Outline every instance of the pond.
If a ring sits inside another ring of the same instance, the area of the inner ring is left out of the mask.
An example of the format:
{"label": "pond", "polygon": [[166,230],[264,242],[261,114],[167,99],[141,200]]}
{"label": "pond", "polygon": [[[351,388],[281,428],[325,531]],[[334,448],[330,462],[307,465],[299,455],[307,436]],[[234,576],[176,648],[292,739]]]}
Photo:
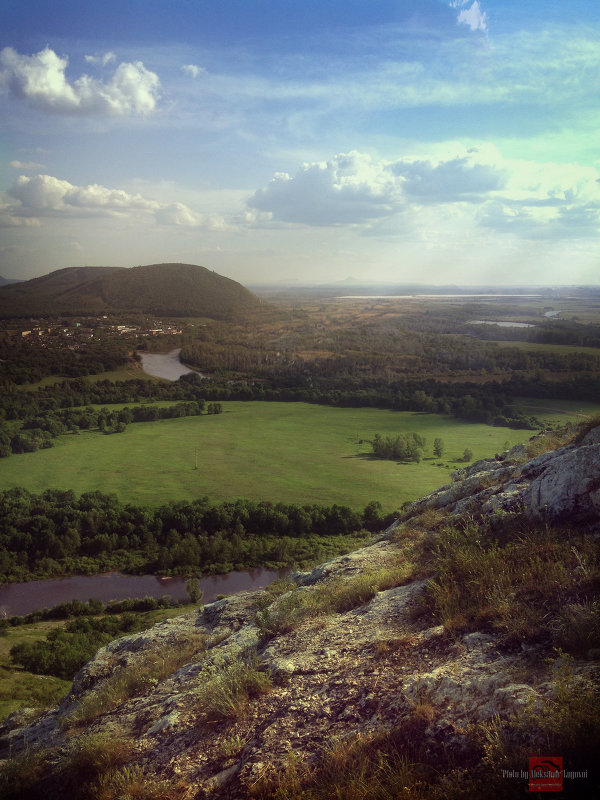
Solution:
{"label": "pond", "polygon": [[[165,577],[149,575],[140,576],[117,573],[107,573],[93,576],[74,576],[0,586],[0,617],[25,615],[39,609],[50,608],[61,603],[76,599],[86,601],[92,598],[106,602],[130,598],[141,598],[148,596],[159,598],[168,594],[175,600],[187,600],[185,587],[186,577]],[[203,592],[203,602],[211,602],[220,594],[228,594],[265,587],[274,580],[285,575],[287,570],[271,570],[258,568],[249,570],[201,578],[199,584]]]}
{"label": "pond", "polygon": [[183,375],[191,373],[193,371],[181,363],[179,358],[180,352],[180,348],[172,350],[168,353],[151,353],[137,352],[141,358],[143,371],[155,377],[162,378],[167,380],[176,381]]}

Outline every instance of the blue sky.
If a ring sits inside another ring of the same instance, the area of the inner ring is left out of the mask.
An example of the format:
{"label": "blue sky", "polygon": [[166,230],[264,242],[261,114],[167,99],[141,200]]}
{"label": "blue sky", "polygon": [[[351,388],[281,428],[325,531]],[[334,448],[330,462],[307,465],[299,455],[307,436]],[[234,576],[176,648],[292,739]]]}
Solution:
{"label": "blue sky", "polygon": [[600,4],[586,0],[344,0],[220,0],[108,0],[93,4],[83,0],[0,0],[0,276],[26,279],[64,266],[141,264],[168,261],[198,263],[248,284],[285,281],[324,282],[353,278],[377,281],[476,284],[599,283],[600,175],[598,86],[600,74]]}

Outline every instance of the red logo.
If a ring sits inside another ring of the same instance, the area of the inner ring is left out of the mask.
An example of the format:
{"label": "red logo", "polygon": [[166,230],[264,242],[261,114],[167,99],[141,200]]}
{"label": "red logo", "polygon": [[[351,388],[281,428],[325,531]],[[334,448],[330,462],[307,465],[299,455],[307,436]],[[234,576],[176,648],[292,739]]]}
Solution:
{"label": "red logo", "polygon": [[563,791],[563,758],[553,756],[529,757],[529,791]]}

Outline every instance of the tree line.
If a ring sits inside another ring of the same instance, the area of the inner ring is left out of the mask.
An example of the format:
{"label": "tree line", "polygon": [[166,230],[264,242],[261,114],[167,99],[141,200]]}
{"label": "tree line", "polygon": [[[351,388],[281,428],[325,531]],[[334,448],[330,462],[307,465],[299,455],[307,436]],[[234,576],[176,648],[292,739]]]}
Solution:
{"label": "tree line", "polygon": [[113,495],[90,491],[78,497],[71,491],[48,490],[39,495],[17,488],[0,492],[0,581],[13,582],[64,574],[91,574],[112,569],[139,574],[208,574],[268,565],[275,567],[333,556],[362,542],[368,534],[392,523],[394,515],[384,513],[379,503],[372,502],[361,512],[342,505],[300,505],[242,500],[212,504],[205,497],[191,502],[172,502],[153,509],[122,503]]}
{"label": "tree line", "polygon": [[[448,383],[436,380],[382,382],[362,376],[348,376],[342,379],[322,380],[282,376],[261,380],[205,380],[193,372],[172,383],[160,383],[136,379],[112,382],[105,380],[93,382],[82,379],[62,382],[54,386],[39,387],[35,392],[9,391],[0,394],[0,420],[12,421],[54,414],[61,410],[116,403],[146,403],[153,401],[197,402],[208,401],[213,403],[214,413],[219,413],[219,403],[228,400],[248,400],[313,403],[343,407],[374,407],[445,414],[475,422],[531,429],[539,426],[538,421],[515,408],[512,398],[517,395],[527,396],[596,398],[600,392],[600,377],[575,378],[563,384],[515,377],[509,381],[480,383],[462,382]],[[144,412],[150,417],[155,411]]]}

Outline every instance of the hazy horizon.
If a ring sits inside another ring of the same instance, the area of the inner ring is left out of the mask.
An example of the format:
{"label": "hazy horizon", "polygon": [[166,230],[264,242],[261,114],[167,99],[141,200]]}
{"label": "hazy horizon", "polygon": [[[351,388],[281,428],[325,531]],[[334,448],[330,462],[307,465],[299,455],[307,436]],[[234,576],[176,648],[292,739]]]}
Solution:
{"label": "hazy horizon", "polygon": [[599,285],[600,167],[596,78],[600,64],[600,5],[578,0],[568,4],[509,0],[320,0],[225,0],[221,3],[132,0],[91,5],[80,0],[25,0],[0,5],[0,109],[4,120],[0,156],[0,276],[23,281],[63,267],[90,265],[129,266],[165,262],[197,263],[246,285],[339,283],[350,277],[360,283],[478,286],[562,286]]}

